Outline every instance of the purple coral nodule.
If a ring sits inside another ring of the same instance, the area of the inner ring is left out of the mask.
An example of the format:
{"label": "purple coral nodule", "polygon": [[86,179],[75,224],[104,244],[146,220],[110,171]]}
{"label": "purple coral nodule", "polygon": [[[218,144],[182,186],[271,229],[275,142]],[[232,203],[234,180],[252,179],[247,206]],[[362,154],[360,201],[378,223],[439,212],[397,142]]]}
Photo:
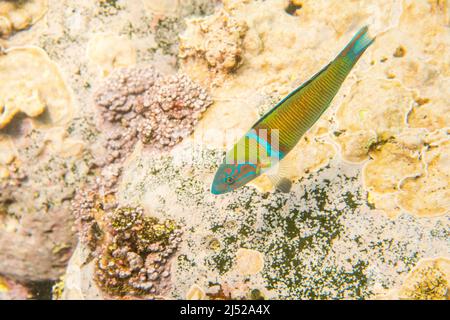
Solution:
{"label": "purple coral nodule", "polygon": [[163,76],[151,67],[133,67],[116,70],[109,76],[98,90],[95,96],[95,103],[101,110],[103,119],[111,123],[115,123],[126,128],[131,128],[136,131],[135,135],[144,143],[160,149],[171,148],[192,132],[202,113],[213,103],[205,90],[185,75]]}

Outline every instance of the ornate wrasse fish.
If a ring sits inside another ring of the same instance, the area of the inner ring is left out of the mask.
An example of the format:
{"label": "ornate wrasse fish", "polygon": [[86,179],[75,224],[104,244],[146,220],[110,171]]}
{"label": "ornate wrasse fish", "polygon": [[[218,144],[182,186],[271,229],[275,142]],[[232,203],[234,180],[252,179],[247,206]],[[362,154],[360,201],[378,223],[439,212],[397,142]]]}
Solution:
{"label": "ornate wrasse fish", "polygon": [[[368,35],[368,26],[361,29],[335,59],[310,79],[289,94],[260,119],[253,126],[227,153],[223,162],[219,167],[215,175],[211,188],[212,194],[223,194],[234,190],[246,184],[275,166],[293,149],[300,139],[316,122],[329,106],[350,71],[367,48],[373,43],[374,39]],[[290,188],[290,181],[277,174],[268,175],[280,191],[288,192]]]}

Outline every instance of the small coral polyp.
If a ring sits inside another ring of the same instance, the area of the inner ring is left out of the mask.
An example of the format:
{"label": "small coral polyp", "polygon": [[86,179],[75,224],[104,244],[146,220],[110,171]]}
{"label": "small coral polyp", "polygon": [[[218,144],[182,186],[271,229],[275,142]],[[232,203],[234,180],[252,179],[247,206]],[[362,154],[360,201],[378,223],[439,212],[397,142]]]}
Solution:
{"label": "small coral polyp", "polygon": [[181,232],[173,221],[167,220],[161,223],[156,218],[144,216],[143,208],[121,207],[106,216],[108,230],[107,239],[98,258],[96,266],[96,279],[99,286],[110,296],[131,297],[164,295],[170,288],[170,261],[179,244]]}
{"label": "small coral polyp", "polygon": [[163,76],[151,67],[131,67],[117,70],[111,74],[97,92],[95,99],[97,106],[101,108],[103,119],[134,131],[134,136],[139,137],[142,142],[160,149],[171,148],[191,133],[202,114],[212,102],[208,96],[205,90],[184,75]]}

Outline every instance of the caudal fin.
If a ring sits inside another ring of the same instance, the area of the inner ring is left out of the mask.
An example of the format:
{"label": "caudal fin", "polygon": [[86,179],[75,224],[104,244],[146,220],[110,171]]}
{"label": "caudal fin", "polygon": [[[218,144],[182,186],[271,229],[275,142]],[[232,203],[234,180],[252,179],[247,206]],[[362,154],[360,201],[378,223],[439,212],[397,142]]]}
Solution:
{"label": "caudal fin", "polygon": [[365,26],[359,30],[350,42],[342,51],[339,56],[342,57],[346,57],[350,58],[356,62],[359,58],[370,45],[374,42],[375,38],[370,36],[368,33],[368,26]]}

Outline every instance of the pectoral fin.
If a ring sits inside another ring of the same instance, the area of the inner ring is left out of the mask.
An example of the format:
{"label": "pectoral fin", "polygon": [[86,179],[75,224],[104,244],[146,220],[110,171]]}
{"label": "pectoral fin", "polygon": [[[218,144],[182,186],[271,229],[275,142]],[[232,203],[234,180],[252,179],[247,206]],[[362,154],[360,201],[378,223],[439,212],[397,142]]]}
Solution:
{"label": "pectoral fin", "polygon": [[277,163],[277,165],[273,167],[267,175],[267,176],[272,183],[276,188],[276,189],[282,191],[280,192],[286,193],[290,192],[292,186],[292,182],[291,181],[287,176],[287,171],[286,164],[281,163]]}
{"label": "pectoral fin", "polygon": [[285,177],[281,177],[278,175],[268,175],[268,177],[272,183],[273,183],[277,190],[278,190],[284,193],[289,193],[291,189],[292,185],[292,183],[289,179]]}

